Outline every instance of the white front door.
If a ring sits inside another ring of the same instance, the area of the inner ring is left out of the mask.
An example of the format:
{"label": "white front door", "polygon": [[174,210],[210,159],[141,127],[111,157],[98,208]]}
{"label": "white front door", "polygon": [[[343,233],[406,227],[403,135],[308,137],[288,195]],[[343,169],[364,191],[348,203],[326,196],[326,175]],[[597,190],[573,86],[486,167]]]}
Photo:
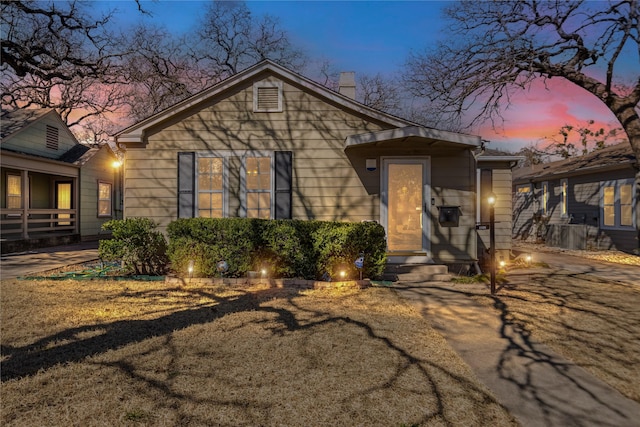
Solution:
{"label": "white front door", "polygon": [[430,191],[429,180],[430,174],[428,157],[395,157],[382,159],[381,208],[381,219],[386,231],[389,262],[427,262],[431,261],[430,253],[429,234],[430,225],[427,216],[428,202],[430,198]]}

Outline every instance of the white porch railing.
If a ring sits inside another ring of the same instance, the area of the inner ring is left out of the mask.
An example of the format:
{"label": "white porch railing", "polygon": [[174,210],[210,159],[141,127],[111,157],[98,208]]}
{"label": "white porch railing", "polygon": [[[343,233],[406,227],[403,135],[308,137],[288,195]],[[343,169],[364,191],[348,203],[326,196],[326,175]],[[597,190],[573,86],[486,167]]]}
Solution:
{"label": "white porch railing", "polygon": [[77,211],[73,209],[6,209],[0,209],[0,216],[1,232],[2,238],[20,238],[28,239],[30,234],[52,232],[67,231],[70,233],[77,233]]}

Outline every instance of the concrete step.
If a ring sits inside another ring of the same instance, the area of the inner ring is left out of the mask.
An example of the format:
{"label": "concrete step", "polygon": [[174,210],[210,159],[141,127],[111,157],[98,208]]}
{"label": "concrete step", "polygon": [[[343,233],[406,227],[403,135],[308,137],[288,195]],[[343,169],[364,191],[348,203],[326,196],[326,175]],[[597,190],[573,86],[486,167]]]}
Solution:
{"label": "concrete step", "polygon": [[442,281],[450,281],[452,276],[449,274],[447,266],[443,265],[429,264],[387,264],[384,274],[384,280],[408,282],[419,282]]}

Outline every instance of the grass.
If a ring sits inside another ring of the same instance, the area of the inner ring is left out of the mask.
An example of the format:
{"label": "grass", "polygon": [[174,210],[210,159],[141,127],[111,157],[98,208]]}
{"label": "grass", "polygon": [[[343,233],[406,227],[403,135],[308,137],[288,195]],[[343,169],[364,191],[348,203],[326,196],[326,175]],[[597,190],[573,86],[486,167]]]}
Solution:
{"label": "grass", "polygon": [[426,320],[397,297],[393,289],[378,287],[361,290],[306,291],[265,288],[237,289],[199,285],[169,287],[161,282],[69,281],[2,281],[1,294],[2,400],[1,425],[86,425],[224,425],[332,425],[400,426],[405,425],[516,425],[514,420]]}

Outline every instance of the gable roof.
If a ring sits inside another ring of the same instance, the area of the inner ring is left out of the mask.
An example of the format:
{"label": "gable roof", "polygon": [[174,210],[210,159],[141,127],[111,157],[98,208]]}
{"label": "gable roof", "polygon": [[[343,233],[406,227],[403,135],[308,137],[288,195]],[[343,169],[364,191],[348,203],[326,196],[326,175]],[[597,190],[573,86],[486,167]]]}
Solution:
{"label": "gable roof", "polygon": [[0,138],[3,142],[8,138],[21,131],[38,121],[47,115],[56,112],[52,109],[46,109],[19,109],[11,111],[2,111],[0,118]]}
{"label": "gable roof", "polygon": [[625,142],[597,150],[582,156],[567,159],[528,167],[524,167],[514,170],[513,181],[517,183],[559,178],[567,176],[597,173],[607,170],[623,169],[632,166],[636,160],[629,142]]}
{"label": "gable roof", "polygon": [[264,72],[269,72],[282,79],[287,80],[345,108],[354,112],[394,127],[420,126],[419,124],[409,121],[367,106],[311,80],[269,60],[264,60],[255,65],[244,70],[154,115],[124,129],[112,135],[117,142],[141,142],[147,130],[177,114],[217,96],[227,90]]}

